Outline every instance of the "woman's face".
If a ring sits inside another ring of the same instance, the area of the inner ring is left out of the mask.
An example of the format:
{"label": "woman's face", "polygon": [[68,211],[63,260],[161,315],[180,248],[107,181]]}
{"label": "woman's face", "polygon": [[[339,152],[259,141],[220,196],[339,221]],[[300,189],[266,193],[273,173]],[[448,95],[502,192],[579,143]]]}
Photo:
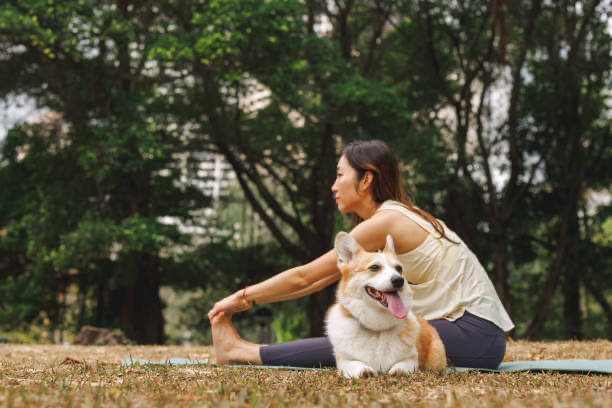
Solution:
{"label": "woman's face", "polygon": [[331,189],[334,194],[336,203],[339,209],[342,213],[353,212],[363,198],[356,190],[356,186],[358,182],[357,177],[357,171],[349,164],[344,155],[343,155],[338,162],[336,179]]}

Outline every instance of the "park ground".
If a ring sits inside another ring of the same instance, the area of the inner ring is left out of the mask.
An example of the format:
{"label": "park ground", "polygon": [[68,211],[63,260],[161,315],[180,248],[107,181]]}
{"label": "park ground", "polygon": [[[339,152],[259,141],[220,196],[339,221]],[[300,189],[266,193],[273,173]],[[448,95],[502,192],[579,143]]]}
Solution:
{"label": "park ground", "polygon": [[[451,373],[443,375],[422,372],[403,377],[381,376],[356,380],[346,380],[333,370],[317,371],[261,370],[245,367],[207,366],[155,366],[123,367],[119,362],[130,357],[157,361],[175,357],[184,357],[205,361],[214,361],[213,348],[205,346],[94,346],[16,345],[0,345],[0,407],[25,406],[48,407],[89,406],[116,407],[181,406],[249,407],[350,406],[384,407],[389,406],[445,407],[612,407],[612,376],[547,373]],[[509,341],[505,360],[574,359],[612,359],[612,342],[605,340],[593,341],[543,342]]]}

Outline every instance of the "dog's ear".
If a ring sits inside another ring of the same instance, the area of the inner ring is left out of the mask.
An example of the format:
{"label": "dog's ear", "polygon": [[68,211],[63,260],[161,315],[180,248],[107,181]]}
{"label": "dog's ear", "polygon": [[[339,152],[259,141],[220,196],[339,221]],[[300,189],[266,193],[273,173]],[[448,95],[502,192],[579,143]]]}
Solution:
{"label": "dog's ear", "polygon": [[384,252],[391,252],[395,254],[395,250],[393,240],[391,236],[392,235],[387,235],[386,240],[386,245],[383,251]]}
{"label": "dog's ear", "polygon": [[356,241],[346,232],[339,232],[336,237],[335,242],[335,247],[337,254],[338,264],[345,264],[349,263],[353,261],[357,252],[360,248]]}

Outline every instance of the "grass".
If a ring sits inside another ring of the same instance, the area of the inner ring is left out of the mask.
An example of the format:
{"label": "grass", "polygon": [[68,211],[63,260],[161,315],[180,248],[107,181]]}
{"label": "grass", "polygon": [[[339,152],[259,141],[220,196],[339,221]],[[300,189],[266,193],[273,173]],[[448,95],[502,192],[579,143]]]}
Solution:
{"label": "grass", "polygon": [[[104,347],[0,345],[0,407],[24,406],[47,407],[94,406],[106,407],[191,406],[234,407],[364,406],[471,407],[493,406],[526,407],[612,407],[612,376],[590,375],[511,373],[496,374],[456,373],[441,375],[420,372],[406,377],[379,376],[357,380],[346,380],[334,371],[315,372],[311,371],[259,370],[246,367],[208,366],[185,366],[179,367],[157,366],[123,367],[118,364],[126,357],[160,360],[172,357],[184,357],[206,361],[211,359],[211,347],[117,346]],[[612,359],[612,342],[604,340],[587,342],[509,342],[506,358],[510,360],[565,359],[571,358]]]}

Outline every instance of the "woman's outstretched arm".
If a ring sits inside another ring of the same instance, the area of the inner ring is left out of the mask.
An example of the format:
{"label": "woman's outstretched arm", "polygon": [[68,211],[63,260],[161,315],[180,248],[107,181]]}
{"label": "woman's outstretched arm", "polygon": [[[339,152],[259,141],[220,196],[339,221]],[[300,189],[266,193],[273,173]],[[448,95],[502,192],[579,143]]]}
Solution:
{"label": "woman's outstretched arm", "polygon": [[[219,313],[225,311],[231,314],[249,309],[253,300],[260,304],[292,299],[307,295],[322,289],[338,280],[340,276],[336,261],[336,252],[333,248],[325,254],[307,264],[293,268],[278,274],[258,284],[249,287],[246,292],[240,290],[216,303],[212,310],[208,313],[210,320]],[[388,216],[374,216],[360,224],[351,231],[350,235],[367,251],[373,251],[384,247],[390,220]]]}
{"label": "woman's outstretched arm", "polygon": [[247,310],[251,306],[253,299],[258,303],[266,303],[292,299],[317,291],[339,279],[339,274],[336,264],[335,250],[331,250],[325,254],[307,264],[293,268],[278,274],[258,284],[249,287],[243,297],[244,290],[240,290],[216,303],[209,313],[210,320],[223,310],[232,313]]}

